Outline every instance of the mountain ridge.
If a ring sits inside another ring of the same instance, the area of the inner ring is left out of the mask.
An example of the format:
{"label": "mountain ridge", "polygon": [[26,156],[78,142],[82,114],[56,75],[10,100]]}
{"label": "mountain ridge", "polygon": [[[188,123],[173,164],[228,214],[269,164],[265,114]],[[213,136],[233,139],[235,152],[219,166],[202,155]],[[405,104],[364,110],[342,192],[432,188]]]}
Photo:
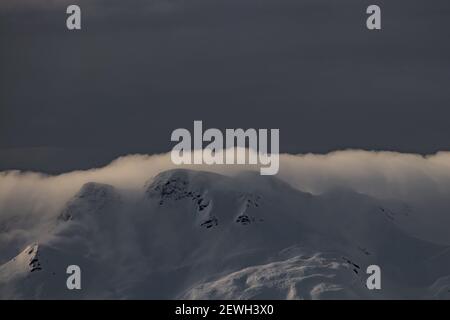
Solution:
{"label": "mountain ridge", "polygon": [[[434,283],[441,295],[445,290],[447,272],[450,260],[448,254],[442,254],[431,264],[426,261],[447,248],[414,237],[400,227],[405,219],[410,219],[412,213],[406,204],[377,199],[349,190],[337,190],[321,195],[314,195],[297,190],[274,177],[262,177],[247,173],[232,177],[206,172],[180,169],[163,172],[149,179],[142,189],[140,196],[130,197],[112,185],[90,182],[86,184],[69,200],[56,219],[50,235],[36,240],[43,263],[39,258],[40,270],[19,272],[22,276],[11,279],[11,260],[0,267],[0,297],[57,298],[202,298],[283,298],[296,299],[410,297],[426,296]],[[364,286],[365,268],[372,263],[382,265],[384,287],[382,292],[369,291]],[[84,288],[79,292],[65,289],[65,265],[78,264],[82,268]],[[57,273],[58,286],[47,285],[55,282],[53,273]],[[410,269],[411,259],[415,259],[415,265]],[[324,273],[329,276],[315,276]]]}

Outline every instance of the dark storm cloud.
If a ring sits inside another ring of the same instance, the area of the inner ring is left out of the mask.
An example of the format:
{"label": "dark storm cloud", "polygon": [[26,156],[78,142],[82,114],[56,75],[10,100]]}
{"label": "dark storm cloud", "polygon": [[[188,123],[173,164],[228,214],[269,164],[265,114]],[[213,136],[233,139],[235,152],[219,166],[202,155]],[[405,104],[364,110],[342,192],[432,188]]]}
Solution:
{"label": "dark storm cloud", "polygon": [[203,120],[205,126],[222,128],[245,127],[280,128],[281,151],[290,153],[326,151],[345,148],[357,148],[428,153],[450,149],[449,101],[450,63],[449,27],[450,5],[449,1],[376,1],[382,8],[382,30],[371,32],[365,28],[365,9],[373,2],[356,0],[334,1],[255,0],[129,1],[76,1],[82,8],[82,31],[70,32],[65,29],[65,2],[45,2],[41,7],[22,0],[17,2],[7,1],[0,5],[0,67],[0,169],[20,168],[56,172],[77,168],[87,168],[109,162],[116,156],[136,152],[151,153],[168,151],[171,147],[169,134],[177,127],[192,127],[193,120]]}

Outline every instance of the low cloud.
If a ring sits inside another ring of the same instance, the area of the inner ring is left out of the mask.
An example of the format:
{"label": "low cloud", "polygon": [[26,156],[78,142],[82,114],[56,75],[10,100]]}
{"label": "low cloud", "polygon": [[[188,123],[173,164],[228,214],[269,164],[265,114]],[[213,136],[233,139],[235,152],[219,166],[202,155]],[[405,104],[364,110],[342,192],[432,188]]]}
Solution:
{"label": "low cloud", "polygon": [[[391,198],[405,202],[414,208],[413,215],[416,222],[429,232],[430,228],[434,228],[438,239],[440,233],[445,234],[450,222],[450,152],[443,152],[427,156],[389,152],[374,152],[357,150],[335,151],[324,155],[310,154],[294,155],[280,154],[280,170],[277,177],[287,182],[297,189],[315,194],[320,194],[338,188],[350,189],[377,198]],[[159,155],[129,155],[117,159],[105,167],[82,171],[76,171],[54,176],[31,172],[8,171],[0,173],[0,251],[5,250],[7,244],[23,242],[33,238],[36,233],[43,232],[38,226],[43,226],[58,213],[67,201],[87,182],[95,182],[111,184],[123,192],[143,192],[143,187],[146,181],[160,172],[177,167],[170,161],[170,153]],[[218,166],[199,165],[184,167],[210,171],[232,176],[242,170],[260,170],[255,166]],[[16,226],[11,230],[10,225]]]}

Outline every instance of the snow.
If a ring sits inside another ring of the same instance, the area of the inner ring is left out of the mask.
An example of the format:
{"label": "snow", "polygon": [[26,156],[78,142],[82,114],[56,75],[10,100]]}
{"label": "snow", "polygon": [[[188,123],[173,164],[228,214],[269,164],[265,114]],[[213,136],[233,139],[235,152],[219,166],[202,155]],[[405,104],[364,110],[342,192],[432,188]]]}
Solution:
{"label": "snow", "polygon": [[249,267],[232,273],[213,281],[196,285],[180,297],[186,299],[310,299],[357,298],[363,296],[365,291],[361,277],[352,271],[352,267],[341,259],[332,255],[326,255],[319,252],[312,255],[301,254],[289,259],[273,262],[267,264]]}
{"label": "snow", "polygon": [[[233,177],[207,172],[178,169],[163,172],[153,177],[136,193],[106,184],[91,182],[84,185],[66,204],[49,224],[48,232],[39,236],[14,258],[0,266],[0,298],[80,299],[99,298],[114,299],[131,298],[146,299],[269,299],[426,298],[447,298],[450,285],[450,252],[447,247],[420,238],[413,232],[416,212],[409,204],[394,200],[380,200],[346,189],[336,189],[320,195],[305,193],[274,177],[261,176],[253,172],[244,172]],[[382,270],[382,291],[370,291],[365,286],[367,265],[378,264]],[[67,290],[65,269],[72,264],[79,265],[82,271],[82,291]]]}

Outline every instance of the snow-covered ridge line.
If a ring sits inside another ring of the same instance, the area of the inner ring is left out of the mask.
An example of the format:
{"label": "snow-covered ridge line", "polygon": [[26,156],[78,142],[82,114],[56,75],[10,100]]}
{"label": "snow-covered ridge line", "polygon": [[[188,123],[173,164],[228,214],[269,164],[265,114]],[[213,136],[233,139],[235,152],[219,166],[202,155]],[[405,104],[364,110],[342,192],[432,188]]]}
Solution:
{"label": "snow-covered ridge line", "polygon": [[[319,196],[303,192],[274,177],[263,177],[253,172],[244,172],[233,177],[209,172],[177,169],[163,172],[146,179],[138,193],[93,181],[86,183],[61,207],[59,214],[46,222],[45,232],[35,232],[36,236],[17,250],[18,255],[0,266],[0,298],[197,298],[275,298],[302,299],[335,298],[432,297],[447,298],[450,261],[448,247],[423,239],[413,232],[419,213],[416,207],[403,201],[377,199],[348,189],[336,188]],[[373,263],[383,268],[383,292],[368,292],[365,286],[365,268]],[[78,264],[82,270],[84,284],[81,292],[67,290],[65,268],[71,264]],[[26,248],[31,243],[40,243]]]}

